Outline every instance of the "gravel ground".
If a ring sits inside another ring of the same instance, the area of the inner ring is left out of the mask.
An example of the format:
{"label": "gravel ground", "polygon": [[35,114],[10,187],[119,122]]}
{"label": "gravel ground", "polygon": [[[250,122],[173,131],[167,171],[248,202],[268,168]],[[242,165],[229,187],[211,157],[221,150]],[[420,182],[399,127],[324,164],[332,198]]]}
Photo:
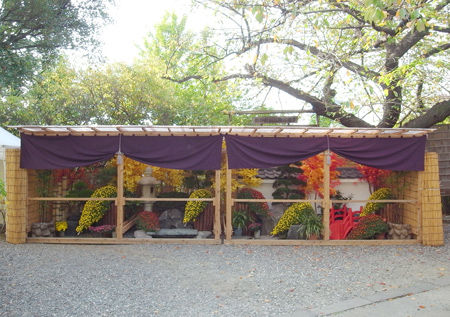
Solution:
{"label": "gravel ground", "polygon": [[81,245],[44,245],[34,244],[12,245],[0,240],[0,316],[239,316],[276,316],[282,314],[288,315],[303,309],[318,308],[358,296],[364,296],[397,288],[407,287],[419,282],[450,275],[450,227],[446,225],[446,245],[442,247],[404,246],[363,247],[355,246],[327,247],[309,247],[303,246],[285,247],[205,245],[125,245],[121,246]]}

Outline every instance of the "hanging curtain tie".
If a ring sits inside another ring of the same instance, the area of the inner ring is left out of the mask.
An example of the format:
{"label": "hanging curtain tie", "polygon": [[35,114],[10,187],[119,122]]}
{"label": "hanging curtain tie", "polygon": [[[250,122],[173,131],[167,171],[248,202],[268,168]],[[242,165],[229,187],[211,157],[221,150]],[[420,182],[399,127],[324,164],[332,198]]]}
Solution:
{"label": "hanging curtain tie", "polygon": [[119,148],[117,154],[116,152],[117,156],[117,164],[121,165],[122,163],[123,165],[123,153],[121,151],[122,135],[123,134],[119,134]]}

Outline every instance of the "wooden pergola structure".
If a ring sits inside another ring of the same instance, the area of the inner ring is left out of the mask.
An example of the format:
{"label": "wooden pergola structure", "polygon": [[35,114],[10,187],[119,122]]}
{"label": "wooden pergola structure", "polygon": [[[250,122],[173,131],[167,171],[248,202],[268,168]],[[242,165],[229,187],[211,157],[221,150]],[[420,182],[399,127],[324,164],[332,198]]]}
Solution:
{"label": "wooden pergola structure", "polygon": [[[226,177],[225,204],[224,243],[229,244],[301,245],[340,245],[411,244],[422,243],[426,245],[443,245],[442,216],[440,207],[438,166],[436,153],[425,153],[425,171],[412,171],[407,173],[407,193],[405,199],[379,200],[375,201],[365,200],[330,200],[330,151],[326,149],[324,159],[324,188],[323,199],[310,200],[278,199],[234,199],[231,190],[232,174],[231,169],[227,169]],[[35,242],[42,243],[104,243],[108,244],[145,243],[205,243],[216,244],[221,243],[221,203],[220,170],[215,171],[216,185],[214,189],[215,194],[213,198],[128,198],[123,195],[123,174],[124,168],[122,160],[118,160],[117,171],[117,198],[93,198],[37,197],[30,194],[28,170],[20,168],[20,150],[10,148],[7,152],[7,189],[9,201],[7,219],[7,241],[13,243]],[[270,137],[289,138],[293,137],[310,138],[322,137],[339,138],[409,138],[421,137],[430,133],[434,129],[406,129],[402,128],[390,129],[364,128],[324,128],[293,126],[250,126],[246,127],[224,126],[13,126],[22,134],[39,136],[198,136],[231,135],[251,137]],[[256,202],[297,202],[312,202],[321,203],[324,209],[323,219],[324,225],[323,240],[312,241],[298,240],[254,240],[232,239],[232,208],[235,203]],[[124,224],[124,206],[127,201],[195,201],[213,202],[214,208],[214,239],[131,239],[123,238],[123,233],[133,225],[129,222]],[[28,210],[33,203],[40,201],[75,201],[106,200],[114,202],[117,208],[117,238],[100,239],[78,238],[27,238],[29,223]],[[330,240],[329,221],[329,211],[333,203],[342,202],[379,202],[404,204],[403,217],[405,223],[409,223],[413,226],[416,239],[406,240]]]}

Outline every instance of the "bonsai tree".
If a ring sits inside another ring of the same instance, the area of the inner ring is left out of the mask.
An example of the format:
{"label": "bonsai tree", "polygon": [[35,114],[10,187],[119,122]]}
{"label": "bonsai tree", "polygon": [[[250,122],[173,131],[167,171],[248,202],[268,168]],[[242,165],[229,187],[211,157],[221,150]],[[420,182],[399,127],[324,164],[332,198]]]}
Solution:
{"label": "bonsai tree", "polygon": [[305,195],[304,191],[299,189],[307,184],[298,176],[304,172],[300,167],[302,162],[299,162],[295,164],[290,164],[277,167],[277,171],[279,171],[280,175],[277,180],[273,184],[273,188],[276,190],[272,193],[273,199],[304,199]]}

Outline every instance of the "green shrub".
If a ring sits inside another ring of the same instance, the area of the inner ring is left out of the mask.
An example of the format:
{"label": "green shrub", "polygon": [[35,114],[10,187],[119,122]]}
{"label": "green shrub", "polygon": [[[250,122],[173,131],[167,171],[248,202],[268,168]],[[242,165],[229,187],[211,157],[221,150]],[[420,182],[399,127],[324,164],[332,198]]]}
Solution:
{"label": "green shrub", "polygon": [[294,203],[285,211],[275,227],[274,228],[271,233],[273,235],[278,235],[288,231],[291,225],[300,224],[305,222],[307,218],[315,214],[314,210],[310,203]]}
{"label": "green shrub", "polygon": [[[393,195],[390,189],[388,188],[381,188],[377,190],[369,197],[369,200],[384,200],[393,199]],[[388,203],[378,203],[368,202],[365,206],[361,214],[361,216],[366,216],[374,213],[384,207]]]}
{"label": "green shrub", "polygon": [[[169,209],[177,209],[182,211],[184,210],[186,205],[186,201],[158,201],[154,203],[153,207],[153,211],[161,213],[162,212]],[[161,193],[156,197],[161,198],[188,198],[189,194],[188,193],[172,191],[173,192],[167,192]]]}

